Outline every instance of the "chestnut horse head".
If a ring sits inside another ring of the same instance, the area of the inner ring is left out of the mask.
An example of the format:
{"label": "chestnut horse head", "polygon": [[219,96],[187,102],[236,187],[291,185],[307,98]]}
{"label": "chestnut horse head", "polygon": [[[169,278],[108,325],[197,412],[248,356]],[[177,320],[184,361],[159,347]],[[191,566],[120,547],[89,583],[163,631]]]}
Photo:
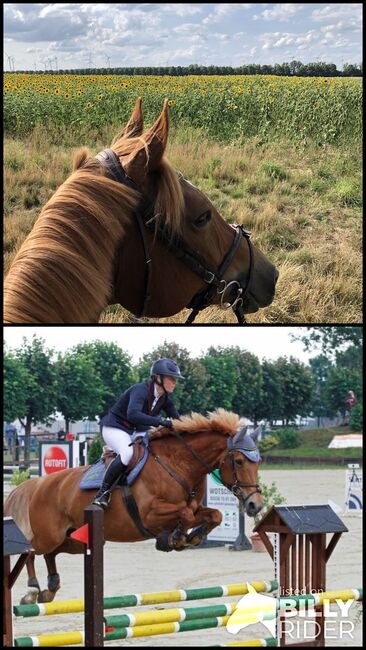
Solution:
{"label": "chestnut horse head", "polygon": [[251,241],[249,234],[242,226],[232,226],[224,220],[206,196],[173,168],[164,156],[168,140],[168,103],[165,99],[162,112],[150,129],[143,133],[143,119],[139,97],[129,122],[108,148],[92,159],[84,148],[74,158],[74,172],[57,191],[43,209],[34,227],[15,257],[5,282],[5,323],[76,323],[97,322],[101,312],[108,304],[118,303],[137,316],[160,317],[172,316],[187,306],[194,310],[187,322],[192,322],[198,311],[214,303],[224,308],[233,307],[239,322],[244,322],[244,316],[270,304],[273,300],[278,273],[275,267]]}

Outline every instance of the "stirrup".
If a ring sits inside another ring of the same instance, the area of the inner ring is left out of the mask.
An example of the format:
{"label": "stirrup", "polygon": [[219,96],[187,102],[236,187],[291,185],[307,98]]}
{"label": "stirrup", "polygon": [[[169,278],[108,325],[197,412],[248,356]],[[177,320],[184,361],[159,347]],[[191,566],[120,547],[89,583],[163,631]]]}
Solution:
{"label": "stirrup", "polygon": [[93,501],[92,504],[101,507],[105,510],[108,506],[110,502],[111,498],[111,492],[109,491],[104,491],[100,496],[96,496]]}

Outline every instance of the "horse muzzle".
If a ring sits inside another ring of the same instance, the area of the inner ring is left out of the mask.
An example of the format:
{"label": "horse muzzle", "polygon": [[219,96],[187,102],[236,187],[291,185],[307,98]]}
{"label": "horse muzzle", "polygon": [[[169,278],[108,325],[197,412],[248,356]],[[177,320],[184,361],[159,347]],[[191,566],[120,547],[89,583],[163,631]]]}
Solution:
{"label": "horse muzzle", "polygon": [[243,297],[243,301],[242,304],[244,313],[255,313],[261,308],[267,307],[273,302],[275,295],[275,289],[279,274],[278,270],[271,264],[271,270],[265,280],[261,277],[257,284],[256,272],[253,275],[252,283]]}
{"label": "horse muzzle", "polygon": [[261,496],[261,493],[257,490],[249,492],[249,494],[245,494],[244,490],[242,488],[233,494],[238,498],[242,511],[248,515],[249,517],[253,517],[257,515],[263,507],[263,500]]}

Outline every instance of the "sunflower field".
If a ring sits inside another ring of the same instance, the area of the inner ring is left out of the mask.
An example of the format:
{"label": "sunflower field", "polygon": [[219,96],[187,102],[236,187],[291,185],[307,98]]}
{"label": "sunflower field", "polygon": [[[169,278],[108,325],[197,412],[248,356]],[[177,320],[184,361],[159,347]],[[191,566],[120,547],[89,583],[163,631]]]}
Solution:
{"label": "sunflower field", "polygon": [[144,117],[147,124],[151,123],[160,112],[164,97],[169,99],[171,122],[174,126],[185,125],[202,129],[209,135],[220,141],[229,143],[256,136],[265,140],[286,139],[292,142],[306,144],[311,141],[321,144],[349,144],[360,140],[362,120],[362,87],[360,78],[285,77],[265,75],[243,76],[188,76],[180,77],[156,76],[17,74],[6,73],[4,77],[4,127],[6,136],[21,137],[29,135],[36,126],[43,125],[56,134],[70,128],[81,135],[93,129],[97,134],[103,127],[114,124],[118,126],[125,123],[130,115],[138,96],[142,96]]}

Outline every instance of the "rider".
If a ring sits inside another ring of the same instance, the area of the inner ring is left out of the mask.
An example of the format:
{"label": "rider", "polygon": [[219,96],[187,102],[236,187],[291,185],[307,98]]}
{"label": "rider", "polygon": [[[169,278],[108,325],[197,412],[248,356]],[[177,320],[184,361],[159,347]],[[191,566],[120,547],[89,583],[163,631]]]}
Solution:
{"label": "rider", "polygon": [[[172,428],[171,418],[179,419],[179,414],[175,407],[170,395],[174,391],[177,379],[184,379],[177,364],[172,359],[162,358],[154,362],[150,371],[150,378],[147,382],[136,384],[125,391],[100,422],[102,426],[102,437],[108,446],[118,453],[116,457],[110,464],[105,473],[102,484],[92,504],[106,508],[109,502],[111,486],[120,475],[126,476],[127,466],[132,457],[131,436],[135,431],[144,432],[150,427],[161,425]],[[158,415],[163,410],[168,417],[164,418]]]}

